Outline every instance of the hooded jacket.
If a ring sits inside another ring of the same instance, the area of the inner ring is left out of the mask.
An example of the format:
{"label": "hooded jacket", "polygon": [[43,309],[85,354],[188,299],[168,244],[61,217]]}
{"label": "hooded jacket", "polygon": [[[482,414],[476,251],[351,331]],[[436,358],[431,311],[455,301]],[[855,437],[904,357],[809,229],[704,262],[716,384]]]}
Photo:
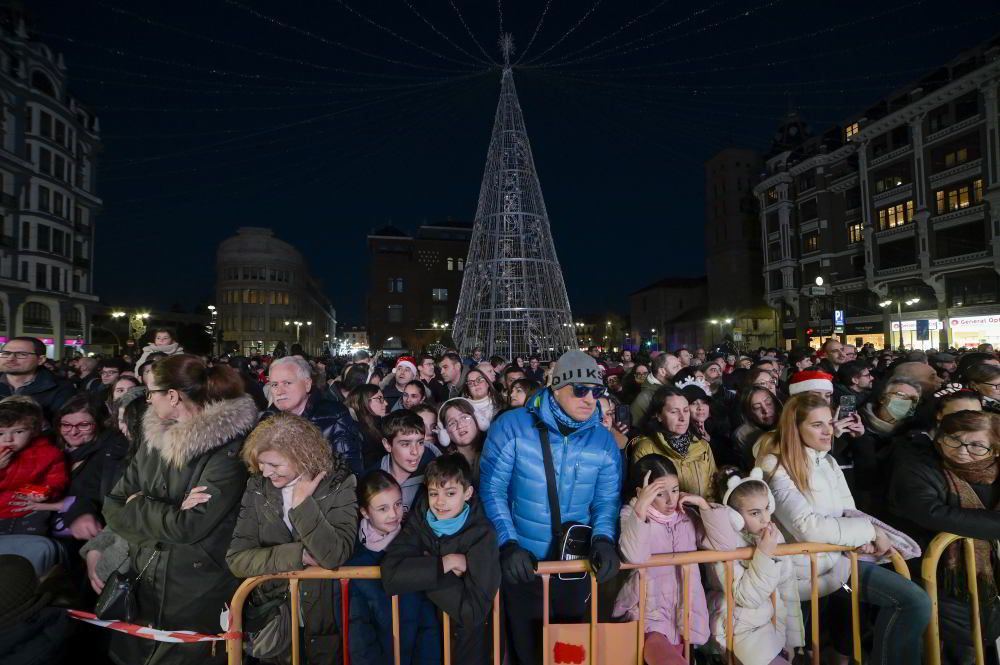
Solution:
{"label": "hooded jacket", "polygon": [[514,540],[541,560],[548,555],[552,541],[551,515],[540,438],[532,414],[548,429],[562,522],[574,521],[593,527],[593,538],[603,536],[616,541],[622,470],[621,454],[613,437],[599,422],[585,425],[566,435],[562,434],[541,392],[528,400],[525,407],[512,410],[500,415],[490,427],[480,462],[480,494],[485,512],[495,526],[499,545]]}
{"label": "hooded jacket", "polygon": [[[220,609],[230,600],[238,584],[225,560],[247,479],[246,467],[238,457],[244,438],[257,422],[258,412],[250,396],[209,403],[201,411],[186,421],[163,421],[150,409],[143,419],[144,442],[104,504],[104,515],[109,526],[129,543],[130,565],[137,575],[145,569],[135,590],[139,616],[135,623],[166,629],[183,629],[206,633],[218,633]],[[111,658],[120,665],[186,663],[209,656],[211,645],[161,643],[117,633],[112,637]],[[187,511],[179,509],[184,498],[195,486],[205,486],[212,499]]]}
{"label": "hooded jacket", "polygon": [[[392,595],[421,591],[459,627],[470,630],[479,627],[486,631],[485,621],[491,610],[494,598],[499,588],[501,575],[496,535],[492,525],[485,515],[475,494],[469,501],[470,513],[463,527],[455,534],[439,537],[433,532],[427,520],[428,503],[425,492],[419,496],[400,533],[387,548],[381,567],[383,585],[386,593]],[[460,577],[452,573],[443,573],[442,557],[453,553],[466,555],[468,570]]]}
{"label": "hooded jacket", "polygon": [[[354,549],[357,526],[356,481],[344,461],[337,459],[333,468],[319,484],[313,494],[287,513],[293,529],[289,530],[282,518],[283,505],[281,491],[259,473],[249,479],[226,558],[230,571],[239,578],[303,570],[302,553],[307,549],[322,568],[333,569],[343,565]],[[334,615],[333,598],[334,580],[302,580],[300,588],[305,631],[304,648],[307,663],[315,665],[339,662],[341,638]],[[288,584],[284,581],[269,581],[257,587],[252,594],[252,604],[259,605],[287,594]]]}
{"label": "hooded jacket", "polygon": [[[334,454],[344,458],[353,474],[360,475],[365,471],[362,456],[363,438],[357,423],[346,406],[333,400],[324,398],[320,390],[314,390],[309,396],[304,410],[301,415],[319,428],[327,439]],[[265,412],[265,417],[279,413],[279,409],[272,405]]]}

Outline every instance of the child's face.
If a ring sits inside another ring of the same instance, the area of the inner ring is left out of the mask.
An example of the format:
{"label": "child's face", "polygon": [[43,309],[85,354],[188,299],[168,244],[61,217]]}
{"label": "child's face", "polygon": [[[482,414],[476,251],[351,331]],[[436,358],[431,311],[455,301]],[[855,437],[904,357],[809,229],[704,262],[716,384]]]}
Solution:
{"label": "child's face", "polygon": [[367,506],[361,508],[362,515],[369,520],[375,529],[385,534],[390,533],[399,527],[404,513],[401,492],[397,487],[391,487],[374,495],[369,501]]}
{"label": "child's face", "polygon": [[449,479],[443,484],[428,485],[428,499],[430,508],[437,519],[448,519],[458,516],[462,511],[466,502],[471,498],[473,491],[471,486],[466,488],[459,482],[453,479]]}
{"label": "child's face", "polygon": [[657,493],[651,505],[655,509],[662,514],[666,515],[676,511],[680,495],[679,480],[677,476],[671,475],[666,477],[663,491]]}
{"label": "child's face", "polygon": [[27,446],[33,437],[34,433],[33,429],[25,423],[17,423],[7,427],[0,427],[0,452],[7,449],[11,450],[15,454]]}
{"label": "child's face", "polygon": [[437,427],[437,417],[433,412],[427,411],[422,411],[419,415],[423,421],[425,430],[424,435],[424,440],[433,442],[435,438],[435,431]]}
{"label": "child's face", "polygon": [[411,474],[416,472],[425,449],[423,433],[411,433],[407,434],[396,434],[391,443],[383,439],[384,446],[390,455],[392,464],[399,469]]}
{"label": "child's face", "polygon": [[741,499],[734,507],[743,518],[745,523],[745,530],[754,535],[760,535],[771,521],[771,513],[768,508],[768,496],[764,493],[755,493]]}
{"label": "child's face", "polygon": [[160,346],[169,345],[173,343],[173,340],[170,334],[165,332],[160,332],[155,335],[154,344]]}

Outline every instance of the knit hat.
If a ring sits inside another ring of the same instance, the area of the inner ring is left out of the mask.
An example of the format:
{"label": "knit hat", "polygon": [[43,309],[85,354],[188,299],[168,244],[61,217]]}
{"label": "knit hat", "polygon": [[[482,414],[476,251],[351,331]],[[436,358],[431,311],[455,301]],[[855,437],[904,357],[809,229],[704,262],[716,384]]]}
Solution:
{"label": "knit hat", "polygon": [[793,396],[806,391],[833,391],[833,375],[824,372],[807,370],[798,372],[793,375],[789,382],[789,394]]}
{"label": "knit hat", "polygon": [[552,374],[551,386],[554,391],[566,384],[580,384],[603,385],[604,374],[594,358],[585,352],[578,350],[571,350],[563,354],[557,361]]}
{"label": "knit hat", "polygon": [[396,363],[395,368],[404,367],[408,367],[416,378],[417,373],[416,360],[411,356],[400,356]]}
{"label": "knit hat", "polygon": [[38,592],[39,581],[31,562],[23,557],[11,554],[0,555],[0,579],[4,580],[0,588],[0,629],[10,626],[26,618],[48,604],[52,594]]}

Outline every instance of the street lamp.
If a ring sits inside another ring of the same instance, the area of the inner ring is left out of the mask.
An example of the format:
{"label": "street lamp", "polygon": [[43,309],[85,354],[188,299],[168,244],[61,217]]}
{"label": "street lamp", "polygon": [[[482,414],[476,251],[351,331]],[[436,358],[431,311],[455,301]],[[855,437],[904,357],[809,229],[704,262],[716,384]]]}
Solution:
{"label": "street lamp", "polygon": [[903,346],[903,330],[901,310],[903,304],[911,306],[920,302],[920,298],[918,297],[903,301],[899,300],[895,300],[888,299],[879,303],[879,307],[884,308],[891,306],[894,301],[897,306],[897,319],[899,330],[899,343],[898,347],[900,350]]}
{"label": "street lamp", "polygon": [[300,330],[302,325],[305,323],[300,321],[294,320],[296,321],[285,321],[284,324],[286,326],[292,325],[294,324],[296,328],[296,343],[300,343]]}
{"label": "street lamp", "polygon": [[823,286],[824,282],[822,276],[817,276],[814,281],[816,286]]}

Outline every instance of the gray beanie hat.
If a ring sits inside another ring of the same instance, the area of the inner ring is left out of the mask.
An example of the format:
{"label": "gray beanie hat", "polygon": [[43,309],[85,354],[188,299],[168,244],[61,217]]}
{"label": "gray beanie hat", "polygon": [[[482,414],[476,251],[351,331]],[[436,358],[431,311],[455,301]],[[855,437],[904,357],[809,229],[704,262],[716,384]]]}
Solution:
{"label": "gray beanie hat", "polygon": [[576,383],[577,384],[604,385],[604,371],[593,357],[581,350],[571,350],[563,354],[557,361],[552,373],[551,386],[553,390],[560,388],[564,385]]}

